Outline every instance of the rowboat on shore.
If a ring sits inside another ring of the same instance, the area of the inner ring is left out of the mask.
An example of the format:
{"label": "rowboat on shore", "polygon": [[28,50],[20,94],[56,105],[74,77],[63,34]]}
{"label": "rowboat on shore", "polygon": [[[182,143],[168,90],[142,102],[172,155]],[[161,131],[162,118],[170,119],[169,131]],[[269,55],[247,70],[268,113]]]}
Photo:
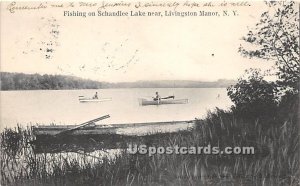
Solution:
{"label": "rowboat on shore", "polygon": [[156,105],[171,104],[186,104],[188,103],[188,99],[168,99],[154,100],[140,99],[139,101],[140,105],[144,106],[149,105]]}
{"label": "rowboat on shore", "polygon": [[86,102],[99,102],[110,101],[113,99],[111,98],[100,98],[96,99],[92,98],[79,97],[79,101],[83,103]]}
{"label": "rowboat on shore", "polygon": [[97,125],[96,126],[94,122],[85,122],[88,123],[80,126],[76,125],[45,125],[32,127],[33,131],[33,133],[36,137],[47,136],[57,136],[61,134],[65,134],[74,136],[87,135],[94,135],[113,134],[117,134],[117,131],[121,129],[135,129],[141,127],[161,127],[173,125],[185,125],[185,124],[189,125],[194,124],[194,120],[191,120],[187,121],[178,121],[156,122],[134,123],[117,124],[101,125]]}

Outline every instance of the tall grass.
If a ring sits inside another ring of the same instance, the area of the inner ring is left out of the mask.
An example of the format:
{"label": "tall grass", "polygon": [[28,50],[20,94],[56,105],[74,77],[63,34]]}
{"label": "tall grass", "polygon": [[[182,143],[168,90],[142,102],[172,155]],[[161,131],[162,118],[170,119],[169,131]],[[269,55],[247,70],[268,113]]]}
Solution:
{"label": "tall grass", "polygon": [[88,153],[82,152],[76,155],[65,153],[44,153],[38,154],[34,153],[33,148],[28,142],[34,140],[30,128],[24,129],[19,127],[15,130],[7,129],[1,133],[1,184],[17,184],[30,185],[34,184],[77,185],[214,185],[219,184],[254,185],[295,185],[300,184],[299,157],[299,131],[298,110],[294,110],[284,117],[276,118],[257,118],[253,120],[245,120],[237,115],[232,111],[216,110],[208,113],[206,119],[197,121],[195,129],[189,132],[180,132],[175,134],[153,135],[142,137],[136,137],[122,138],[123,141],[151,146],[207,146],[208,144],[222,148],[228,146],[255,146],[255,155],[199,155],[157,154],[152,156],[137,154],[133,155],[126,153],[126,150],[120,150],[113,158],[97,155],[92,156]]}

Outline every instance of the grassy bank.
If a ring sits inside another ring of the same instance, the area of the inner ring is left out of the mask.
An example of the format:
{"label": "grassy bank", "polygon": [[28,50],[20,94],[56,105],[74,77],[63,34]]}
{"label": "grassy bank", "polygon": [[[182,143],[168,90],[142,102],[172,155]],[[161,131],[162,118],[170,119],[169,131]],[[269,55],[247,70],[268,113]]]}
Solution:
{"label": "grassy bank", "polygon": [[[114,148],[124,147],[125,142],[144,144],[148,146],[207,146],[208,144],[222,148],[228,146],[251,146],[255,147],[255,155],[199,155],[157,154],[152,156],[137,154],[133,155],[121,150],[112,157],[104,156],[98,158],[88,153],[81,144],[76,156],[65,151],[56,154],[46,153],[35,153],[31,142],[34,138],[30,128],[16,128],[15,130],[7,129],[1,133],[1,181],[3,185],[10,184],[31,185],[35,184],[84,185],[193,185],[204,184],[208,185],[225,184],[247,185],[252,184],[294,185],[299,184],[299,136],[298,109],[288,110],[284,108],[274,117],[264,117],[245,120],[233,111],[216,110],[208,113],[205,120],[199,120],[194,130],[189,132],[185,132],[146,136],[142,138],[134,137],[120,139],[124,143],[120,143]],[[105,147],[98,139],[90,139],[94,144],[89,149],[98,145],[100,150],[105,151]]]}

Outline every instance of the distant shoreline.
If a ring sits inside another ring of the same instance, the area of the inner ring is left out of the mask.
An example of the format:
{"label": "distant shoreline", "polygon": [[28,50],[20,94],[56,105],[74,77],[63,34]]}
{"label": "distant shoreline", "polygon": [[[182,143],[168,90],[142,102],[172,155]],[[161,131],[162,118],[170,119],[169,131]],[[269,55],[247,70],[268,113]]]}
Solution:
{"label": "distant shoreline", "polygon": [[1,91],[18,90],[66,90],[95,89],[106,89],[139,88],[226,88],[236,83],[235,80],[220,79],[216,81],[210,82],[205,81],[183,80],[164,80],[146,81],[124,82],[118,82],[114,83],[110,82],[104,82],[86,79],[81,78],[73,76],[57,75],[48,75],[16,73],[6,72],[1,72]]}
{"label": "distant shoreline", "polygon": [[57,91],[72,90],[76,91],[77,90],[102,90],[119,89],[223,89],[228,87],[173,87],[175,88],[167,87],[135,87],[131,88],[121,87],[117,88],[117,87],[115,88],[104,88],[86,89],[30,89],[26,90],[22,89],[8,90],[0,90],[0,92],[19,91]]}

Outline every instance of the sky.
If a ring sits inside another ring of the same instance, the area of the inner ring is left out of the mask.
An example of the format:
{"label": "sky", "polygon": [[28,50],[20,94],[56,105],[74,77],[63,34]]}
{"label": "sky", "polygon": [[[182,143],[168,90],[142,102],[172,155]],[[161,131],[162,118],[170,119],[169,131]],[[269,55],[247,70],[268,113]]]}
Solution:
{"label": "sky", "polygon": [[[241,76],[246,68],[255,68],[268,69],[273,63],[256,59],[248,59],[241,56],[238,52],[238,48],[243,42],[241,38],[246,35],[249,29],[254,27],[259,19],[260,15],[267,7],[261,2],[252,3],[250,7],[214,7],[194,9],[186,8],[177,8],[176,11],[200,11],[198,10],[209,11],[238,10],[239,16],[201,17],[98,17],[64,16],[64,11],[76,11],[87,12],[96,11],[98,8],[79,8],[76,3],[76,8],[51,8],[36,10],[16,10],[13,14],[9,10],[10,3],[1,2],[1,72],[14,72],[71,75],[100,81],[117,82],[148,80],[189,80],[212,81],[220,79],[235,79]],[[20,6],[37,6],[41,2],[24,2],[16,4]],[[113,8],[106,11],[126,11],[137,10],[133,8]],[[160,8],[141,9],[147,11],[163,11],[172,9]],[[50,7],[51,2],[42,2]]]}

